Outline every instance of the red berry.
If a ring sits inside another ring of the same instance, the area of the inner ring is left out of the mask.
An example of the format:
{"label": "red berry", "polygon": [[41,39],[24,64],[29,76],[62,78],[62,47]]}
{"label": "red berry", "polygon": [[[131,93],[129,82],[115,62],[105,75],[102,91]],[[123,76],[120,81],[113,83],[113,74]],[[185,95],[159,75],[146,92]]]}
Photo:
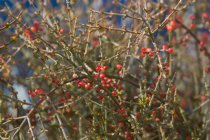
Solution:
{"label": "red berry", "polygon": [[79,87],[84,87],[84,82],[80,81],[78,84]]}
{"label": "red berry", "polygon": [[97,40],[93,40],[91,43],[92,46],[94,47],[98,47],[99,45],[99,41]]}
{"label": "red berry", "polygon": [[100,70],[103,72],[105,72],[108,68],[108,66],[103,66],[103,68],[102,66]]}
{"label": "red berry", "polygon": [[37,95],[35,94],[37,93],[33,92],[29,95],[33,98]]}
{"label": "red berry", "polygon": [[48,115],[52,115],[52,111],[48,110],[47,114],[48,112]]}
{"label": "red berry", "polygon": [[95,69],[98,73],[101,69],[101,66],[99,65],[98,66],[97,65]]}
{"label": "red berry", "polygon": [[200,97],[201,101],[204,101],[208,98],[204,95],[200,95],[202,96]]}
{"label": "red berry", "polygon": [[154,53],[153,52],[149,52],[148,56],[153,57],[154,55]]}
{"label": "red berry", "polygon": [[183,42],[185,42],[189,40],[190,40],[190,36],[188,35],[187,35],[183,38]]}
{"label": "red berry", "polygon": [[116,91],[112,91],[112,96],[117,96],[117,92]]}
{"label": "red berry", "polygon": [[204,19],[208,19],[208,14],[209,13],[205,12],[203,14],[202,12],[202,16]]}
{"label": "red berry", "polygon": [[88,84],[85,84],[85,88],[88,90],[92,89],[91,88],[91,84],[90,83],[86,83]]}
{"label": "red berry", "polygon": [[37,27],[39,26],[39,21],[34,21],[33,24],[36,28]]}
{"label": "red berry", "polygon": [[64,29],[60,29],[59,31],[62,35],[64,33]]}
{"label": "red berry", "polygon": [[159,118],[155,118],[156,123],[157,122],[160,122],[160,119]]}
{"label": "red berry", "polygon": [[169,48],[167,44],[164,44],[162,47],[163,50],[167,50]]}
{"label": "red berry", "polygon": [[147,52],[151,52],[153,50],[151,48],[147,48],[146,50]]}
{"label": "red berry", "polygon": [[35,93],[40,95],[44,94],[44,91],[40,88],[36,88],[38,89],[35,89],[34,93],[35,91]]}
{"label": "red berry", "polygon": [[143,53],[141,53],[140,56],[142,58],[144,58],[146,55]]}
{"label": "red berry", "polygon": [[170,32],[174,30],[173,29],[172,26],[168,25],[166,25],[166,29]]}
{"label": "red berry", "polygon": [[147,52],[147,48],[143,47],[141,49],[142,54],[143,53]]}
{"label": "red berry", "polygon": [[118,126],[119,124],[119,127],[124,127],[124,122],[119,122]]}
{"label": "red berry", "polygon": [[121,102],[117,103],[121,106],[123,105],[123,102]]}
{"label": "red berry", "polygon": [[52,83],[53,83],[57,85],[61,82],[55,78],[52,78]]}
{"label": "red berry", "polygon": [[31,33],[29,29],[26,29],[24,33],[26,35],[30,35],[30,33]]}
{"label": "red berry", "polygon": [[101,79],[105,78],[105,74],[101,73],[103,74],[99,74],[101,75],[99,76]]}
{"label": "red berry", "polygon": [[106,77],[104,77],[104,81],[107,82],[108,80],[108,78]]}
{"label": "red berry", "polygon": [[202,35],[202,37],[203,41],[207,41],[209,36],[210,35],[206,32],[205,31]]}
{"label": "red berry", "polygon": [[110,84],[106,84],[106,87],[109,88],[110,86]]}
{"label": "red berry", "polygon": [[126,118],[128,116],[125,114],[120,115],[123,117],[121,118]]}
{"label": "red berry", "polygon": [[106,88],[108,87],[107,84],[102,84],[103,87]]}
{"label": "red berry", "polygon": [[101,96],[97,96],[97,99],[102,100],[104,99],[104,95],[99,95]]}
{"label": "red berry", "polygon": [[27,37],[31,40],[33,40],[33,36],[31,35],[30,35]]}
{"label": "red berry", "polygon": [[73,126],[73,130],[76,131],[78,130],[78,127],[75,123]]}
{"label": "red berry", "polygon": [[197,26],[195,24],[191,23],[190,25],[190,29],[193,29]]}
{"label": "red berry", "polygon": [[108,83],[112,83],[112,79],[108,79],[107,82]]}
{"label": "red berry", "polygon": [[63,96],[60,100],[63,104],[66,100]]}
{"label": "red berry", "polygon": [[192,15],[188,18],[190,18],[190,20],[195,20],[195,15]]}
{"label": "red berry", "polygon": [[199,47],[204,47],[205,43],[204,41],[200,41],[199,45],[201,46]]}
{"label": "red berry", "polygon": [[117,89],[122,90],[123,88],[123,86],[121,85],[117,85]]}
{"label": "red berry", "polygon": [[125,113],[126,109],[122,108],[124,109],[118,109],[117,112],[120,113]]}
{"label": "red berry", "polygon": [[71,96],[69,92],[66,92],[65,94],[67,99],[70,99],[71,97]]}
{"label": "red berry", "polygon": [[181,107],[185,109],[188,107],[188,103],[186,99],[184,97],[181,101]]}
{"label": "red berry", "polygon": [[133,140],[133,134],[132,136],[131,132],[125,131],[124,134],[126,138],[126,140]]}
{"label": "red berry", "polygon": [[108,69],[108,66],[105,66],[103,67],[105,71],[106,70]]}
{"label": "red berry", "polygon": [[33,32],[37,32],[37,28],[34,26],[33,26],[29,29]]}
{"label": "red berry", "polygon": [[53,119],[51,117],[46,120],[50,123]]}
{"label": "red berry", "polygon": [[169,53],[173,53],[173,49],[171,48],[169,48],[168,51]]}
{"label": "red berry", "polygon": [[122,69],[122,65],[118,64],[116,66],[117,69]]}
{"label": "red berry", "polygon": [[171,26],[173,30],[175,30],[177,26],[176,22],[173,20],[170,21],[170,26]]}

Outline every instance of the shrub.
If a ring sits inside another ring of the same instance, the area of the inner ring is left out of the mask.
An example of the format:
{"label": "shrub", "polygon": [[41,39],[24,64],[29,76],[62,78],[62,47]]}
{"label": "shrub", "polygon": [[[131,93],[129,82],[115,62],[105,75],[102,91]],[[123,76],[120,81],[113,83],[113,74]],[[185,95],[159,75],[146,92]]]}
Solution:
{"label": "shrub", "polygon": [[138,139],[208,139],[209,135],[209,107],[209,78],[210,69],[209,60],[210,56],[209,43],[209,28],[210,22],[208,1],[198,1],[200,2],[176,0],[158,2],[153,0],[141,1],[107,1],[100,5],[102,1],[95,1],[91,3],[84,1],[59,1],[53,4],[46,0],[41,1],[16,1],[12,4],[5,2],[1,11],[3,20],[0,30],[0,48],[1,52],[0,59],[1,68],[0,117],[0,135],[1,139],[39,140],[44,139],[99,139],[125,139],[129,140]]}

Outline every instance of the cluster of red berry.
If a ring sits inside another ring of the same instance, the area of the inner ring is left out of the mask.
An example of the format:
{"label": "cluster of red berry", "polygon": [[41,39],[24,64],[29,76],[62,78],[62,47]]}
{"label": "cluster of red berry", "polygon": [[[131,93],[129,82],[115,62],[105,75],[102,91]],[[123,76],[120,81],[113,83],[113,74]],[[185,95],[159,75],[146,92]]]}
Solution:
{"label": "cluster of red berry", "polygon": [[[97,65],[95,69],[95,73],[92,76],[93,79],[102,86],[102,89],[99,85],[95,86],[96,87],[96,92],[101,93],[103,95],[104,91],[103,88],[107,89],[108,88],[113,91],[111,92],[112,96],[118,96],[118,90],[122,90],[122,85],[117,81],[112,78],[108,78],[110,77],[104,73],[108,70],[108,66]],[[91,79],[85,78],[81,79],[79,79],[75,81],[76,84],[79,88],[83,88],[87,90],[91,90],[94,86],[94,82]],[[122,65],[118,64],[117,63],[116,68],[119,72],[120,73],[121,68],[122,70]],[[100,96],[99,99],[103,99],[103,97],[105,96]]]}
{"label": "cluster of red berry", "polygon": [[44,93],[43,89],[39,88],[37,88],[33,91],[28,91],[28,94],[33,98],[37,96],[39,96],[41,98],[45,95],[45,91]]}
{"label": "cluster of red berry", "polygon": [[[155,55],[155,51],[154,51],[150,48],[142,47],[141,50],[140,58],[144,58],[146,55],[146,54],[150,57],[156,56]],[[168,48],[170,47],[166,44],[165,43],[162,47],[162,51],[166,51],[171,54],[172,52],[173,54],[173,48]]]}
{"label": "cluster of red berry", "polygon": [[25,30],[24,35],[30,39],[31,40],[35,39],[34,38],[33,34],[32,33],[42,32],[44,30],[40,27],[39,26],[39,21],[34,21],[33,25],[29,28]]}

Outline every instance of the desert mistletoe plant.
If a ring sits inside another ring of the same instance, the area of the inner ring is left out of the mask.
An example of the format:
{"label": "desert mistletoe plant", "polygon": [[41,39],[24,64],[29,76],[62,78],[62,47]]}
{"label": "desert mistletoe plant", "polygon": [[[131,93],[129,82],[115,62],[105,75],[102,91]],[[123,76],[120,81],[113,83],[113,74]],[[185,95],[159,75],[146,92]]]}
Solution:
{"label": "desert mistletoe plant", "polygon": [[210,66],[209,36],[210,32],[210,3],[206,0],[126,0],[89,1],[57,0],[56,2],[48,0],[32,1],[13,0],[13,1],[6,0],[1,4],[0,51],[0,139],[5,140],[87,140],[91,139],[102,140],[124,140],[150,140],[154,139],[167,140],[171,139],[188,140],[209,139],[209,120]]}

